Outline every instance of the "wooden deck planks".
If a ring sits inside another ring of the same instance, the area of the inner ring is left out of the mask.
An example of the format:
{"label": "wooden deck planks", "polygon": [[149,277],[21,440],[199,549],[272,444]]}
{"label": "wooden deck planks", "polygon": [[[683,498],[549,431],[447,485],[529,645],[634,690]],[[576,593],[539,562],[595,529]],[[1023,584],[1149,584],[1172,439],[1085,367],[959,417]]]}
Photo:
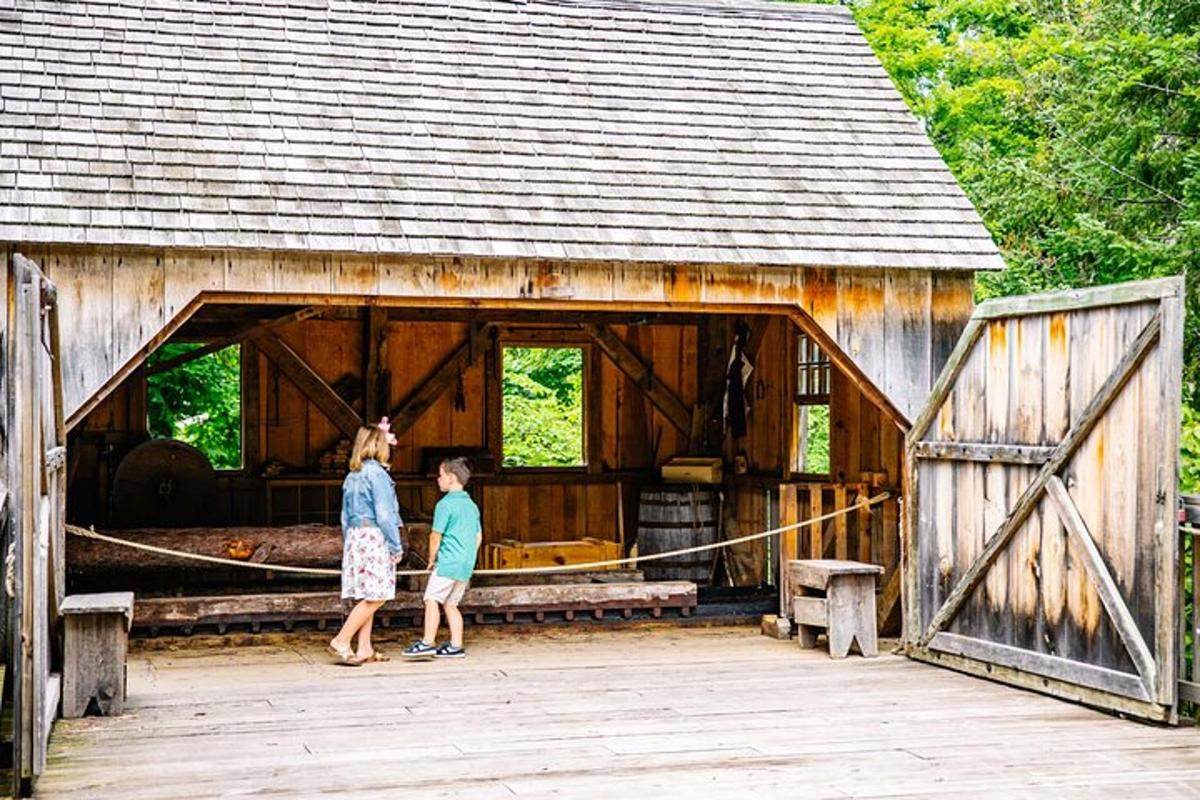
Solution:
{"label": "wooden deck planks", "polygon": [[[505,629],[470,629],[465,662],[391,663],[356,670],[333,666],[322,653],[322,639],[296,635],[142,642],[131,655],[126,716],[59,723],[52,738],[48,771],[38,785],[37,798],[198,798],[260,794],[282,797],[567,797],[627,796],[790,797],[802,785],[805,798],[882,797],[1182,796],[1200,791],[1200,733],[1127,722],[1076,706],[890,656],[833,662],[823,652],[801,653],[790,643],[766,639],[750,628],[690,628],[639,625],[618,629],[538,628],[536,637]],[[399,641],[380,645],[397,654]]]}

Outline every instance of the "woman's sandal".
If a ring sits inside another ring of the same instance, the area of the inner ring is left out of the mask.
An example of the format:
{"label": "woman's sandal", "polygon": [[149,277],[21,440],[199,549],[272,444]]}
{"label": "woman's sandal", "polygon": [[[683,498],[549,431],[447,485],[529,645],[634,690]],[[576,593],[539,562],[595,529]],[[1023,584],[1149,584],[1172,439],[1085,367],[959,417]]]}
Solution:
{"label": "woman's sandal", "polygon": [[390,657],[375,650],[371,655],[366,658],[364,662],[379,662],[377,663],[389,662],[392,660]]}
{"label": "woman's sandal", "polygon": [[345,650],[340,650],[331,645],[327,645],[327,651],[337,659],[339,664],[350,666],[361,666],[364,662],[357,659],[354,651],[348,648]]}

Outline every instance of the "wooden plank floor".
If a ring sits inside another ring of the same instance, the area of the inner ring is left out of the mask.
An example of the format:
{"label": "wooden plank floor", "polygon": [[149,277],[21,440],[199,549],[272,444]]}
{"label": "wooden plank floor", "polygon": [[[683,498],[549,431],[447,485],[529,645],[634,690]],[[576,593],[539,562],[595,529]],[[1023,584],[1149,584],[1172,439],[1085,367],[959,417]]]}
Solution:
{"label": "wooden plank floor", "polygon": [[844,798],[956,797],[995,798],[1200,797],[1200,731],[1147,726],[892,656],[841,661],[758,635],[756,628],[640,626],[622,629],[554,627],[469,629],[469,659],[416,664],[395,662],[356,669],[329,664],[318,637],[260,637],[245,645],[228,638],[201,648],[194,639],[171,649],[160,639],[131,652],[127,715],[59,722],[52,736],[48,770],[37,786],[38,798],[118,798],[130,800],[236,797],[475,798],[763,797]]}

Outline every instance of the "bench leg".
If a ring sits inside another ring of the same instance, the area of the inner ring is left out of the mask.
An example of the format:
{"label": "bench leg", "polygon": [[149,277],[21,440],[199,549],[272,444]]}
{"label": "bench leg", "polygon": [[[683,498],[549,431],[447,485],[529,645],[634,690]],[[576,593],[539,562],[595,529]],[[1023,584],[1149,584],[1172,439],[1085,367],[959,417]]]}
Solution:
{"label": "bench leg", "polygon": [[817,627],[797,624],[797,640],[800,647],[804,649],[811,649],[817,647],[817,640],[821,629]]}
{"label": "bench leg", "polygon": [[829,609],[829,623],[828,634],[830,657],[843,658],[848,655],[852,642],[857,639],[860,652],[864,656],[871,657],[877,655],[877,636],[875,614],[874,575],[848,575],[834,578],[830,583],[828,595]]}
{"label": "bench leg", "polygon": [[90,703],[94,700],[101,716],[121,715],[126,694],[127,676],[126,668],[127,636],[124,617],[115,614],[90,616],[66,616],[63,689],[62,698],[64,718],[80,718],[87,712]]}

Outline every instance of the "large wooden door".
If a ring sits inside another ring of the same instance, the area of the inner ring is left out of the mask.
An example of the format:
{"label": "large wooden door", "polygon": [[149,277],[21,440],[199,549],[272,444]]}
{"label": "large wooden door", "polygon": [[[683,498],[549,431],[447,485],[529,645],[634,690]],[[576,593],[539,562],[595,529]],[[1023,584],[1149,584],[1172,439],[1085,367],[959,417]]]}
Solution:
{"label": "large wooden door", "polygon": [[1178,565],[1176,515],[1183,306],[1183,279],[1165,280],[986,302],[976,310],[907,440],[904,607],[906,648],[912,657],[1147,718],[1172,721],[1176,703]]}
{"label": "large wooden door", "polygon": [[55,289],[33,262],[13,253],[7,268],[7,311],[4,330],[5,450],[4,469],[7,501],[3,509],[6,587],[9,603],[4,702],[11,704],[11,728],[4,733],[12,737],[13,795],[28,794],[34,779],[44,770],[49,732],[58,707],[59,683],[52,670],[56,658],[55,633],[65,589],[65,436],[62,387],[58,359],[58,321]]}

